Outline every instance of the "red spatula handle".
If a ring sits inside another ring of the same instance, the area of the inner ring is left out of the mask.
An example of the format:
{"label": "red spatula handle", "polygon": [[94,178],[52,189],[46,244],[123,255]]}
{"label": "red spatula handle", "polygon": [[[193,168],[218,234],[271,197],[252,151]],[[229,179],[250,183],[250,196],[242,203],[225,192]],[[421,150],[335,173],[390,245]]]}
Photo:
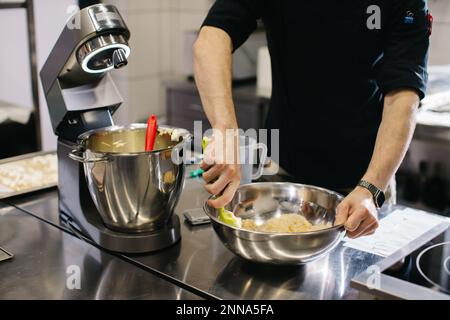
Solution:
{"label": "red spatula handle", "polygon": [[151,115],[148,119],[147,124],[146,136],[145,147],[145,151],[150,152],[148,151],[153,151],[154,145],[156,139],[157,131],[157,118],[155,115]]}

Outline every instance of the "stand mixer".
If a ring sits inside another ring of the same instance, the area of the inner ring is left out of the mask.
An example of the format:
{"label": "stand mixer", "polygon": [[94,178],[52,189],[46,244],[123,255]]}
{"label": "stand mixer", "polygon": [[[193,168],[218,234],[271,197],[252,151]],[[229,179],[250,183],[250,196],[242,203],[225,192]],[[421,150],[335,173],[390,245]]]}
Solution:
{"label": "stand mixer", "polygon": [[[125,67],[131,50],[128,44],[130,33],[118,10],[113,5],[97,4],[77,12],[73,18],[80,22],[78,28],[66,25],[50,54],[40,73],[44,91],[47,101],[53,130],[58,137],[57,148],[59,179],[59,202],[60,216],[62,221],[100,246],[112,251],[131,253],[149,252],[167,247],[177,242],[180,238],[180,224],[178,216],[168,213],[162,224],[150,229],[135,230],[131,229],[119,230],[109,227],[102,218],[98,201],[89,188],[87,166],[68,157],[78,146],[77,142],[81,134],[103,128],[117,128],[113,126],[112,115],[122,103],[122,99],[108,71]],[[174,181],[180,186],[184,177],[184,165],[176,169]],[[172,212],[181,191],[176,189],[170,199],[171,205],[167,210]],[[155,170],[160,167],[154,167],[148,170]],[[141,157],[147,155],[139,153]]]}

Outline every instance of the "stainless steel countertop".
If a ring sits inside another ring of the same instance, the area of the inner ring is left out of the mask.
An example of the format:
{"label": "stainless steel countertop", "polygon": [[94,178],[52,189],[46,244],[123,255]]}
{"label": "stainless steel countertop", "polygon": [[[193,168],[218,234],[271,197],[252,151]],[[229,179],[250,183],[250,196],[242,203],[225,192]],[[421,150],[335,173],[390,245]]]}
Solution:
{"label": "stainless steel countertop", "polygon": [[[278,267],[253,264],[244,261],[236,257],[223,246],[210,225],[192,227],[185,221],[181,225],[182,241],[167,250],[150,254],[127,256],[122,258],[139,264],[144,268],[154,270],[179,281],[210,298],[229,299],[359,299],[359,291],[349,287],[351,279],[382,259],[377,256],[345,247],[341,244],[330,255],[304,266],[294,267]],[[53,191],[40,193],[32,196],[13,199],[10,203],[41,218],[59,224],[57,191]],[[203,182],[198,179],[187,179],[183,193],[175,212],[183,220],[182,214],[185,209],[202,207],[203,203],[208,195],[202,188]]]}
{"label": "stainless steel countertop", "polygon": [[[129,258],[149,268],[157,269],[185,283],[220,299],[354,299],[359,298],[359,291],[350,288],[349,284],[351,279],[371,265],[379,261],[380,257],[340,246],[329,255],[321,259],[303,266],[289,267],[272,266],[249,263],[237,257],[224,247],[210,225],[193,227],[184,221],[181,232],[182,234],[181,249],[173,248],[156,254],[135,256]],[[203,189],[203,182],[198,178],[188,180],[176,212],[181,217],[184,209],[202,207],[208,195]],[[161,265],[161,260],[169,262]],[[180,251],[176,256],[175,251]]]}
{"label": "stainless steel countertop", "polygon": [[[199,297],[144,270],[98,249],[53,226],[15,208],[0,203],[0,246],[15,255],[12,260],[0,262],[0,299],[133,299],[198,299]],[[67,288],[67,282],[73,272],[68,266],[79,266],[81,290]],[[51,205],[55,203],[51,200],[56,191],[40,194],[40,203]],[[57,215],[56,207],[52,206],[53,214]]]}

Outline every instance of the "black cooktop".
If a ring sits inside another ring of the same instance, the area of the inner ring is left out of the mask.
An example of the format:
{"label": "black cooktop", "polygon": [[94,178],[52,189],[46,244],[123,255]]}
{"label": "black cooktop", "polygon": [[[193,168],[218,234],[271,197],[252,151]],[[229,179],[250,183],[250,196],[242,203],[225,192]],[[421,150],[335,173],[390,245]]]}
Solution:
{"label": "black cooktop", "polygon": [[424,287],[446,294],[450,295],[450,229],[447,229],[447,231],[441,234],[425,245],[415,251],[409,256],[405,260],[402,267],[398,270],[395,271],[389,270],[384,271],[383,273],[415,284]]}

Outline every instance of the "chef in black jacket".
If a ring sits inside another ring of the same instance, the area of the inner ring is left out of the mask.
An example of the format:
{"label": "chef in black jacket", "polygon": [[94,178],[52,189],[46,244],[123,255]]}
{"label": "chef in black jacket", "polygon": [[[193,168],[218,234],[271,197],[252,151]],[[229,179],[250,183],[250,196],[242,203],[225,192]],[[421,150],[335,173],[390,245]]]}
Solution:
{"label": "chef in black jacket", "polygon": [[[332,0],[310,1],[286,0],[217,0],[206,17],[194,47],[195,78],[206,114],[212,126],[220,132],[238,127],[233,104],[231,83],[232,53],[243,44],[257,26],[257,20],[261,19],[266,29],[272,68],[272,94],[267,122],[267,129],[280,129],[280,165],[302,183],[316,185],[344,192],[348,190],[346,198],[338,207],[337,223],[344,223],[349,236],[354,237],[373,233],[378,226],[377,211],[384,201],[384,193],[402,161],[411,140],[415,125],[415,117],[420,101],[425,95],[427,76],[427,55],[431,30],[431,17],[428,13],[425,0]],[[209,151],[201,167],[207,171],[203,175],[206,191],[219,196],[208,203],[215,207],[221,207],[231,200],[239,184],[241,167]],[[225,154],[236,153],[237,143],[222,145]]]}

